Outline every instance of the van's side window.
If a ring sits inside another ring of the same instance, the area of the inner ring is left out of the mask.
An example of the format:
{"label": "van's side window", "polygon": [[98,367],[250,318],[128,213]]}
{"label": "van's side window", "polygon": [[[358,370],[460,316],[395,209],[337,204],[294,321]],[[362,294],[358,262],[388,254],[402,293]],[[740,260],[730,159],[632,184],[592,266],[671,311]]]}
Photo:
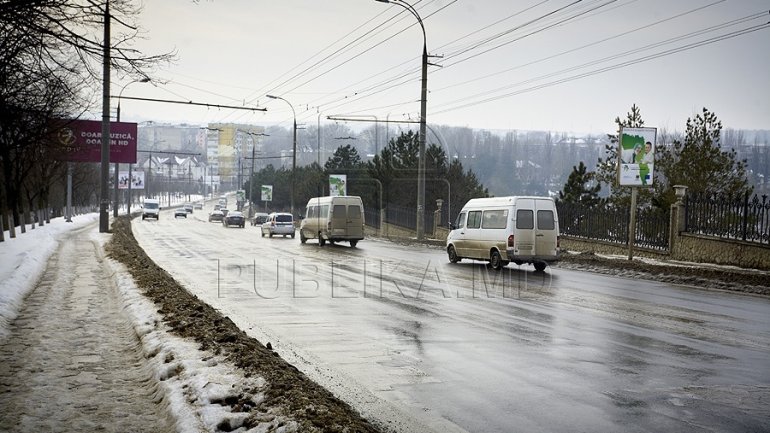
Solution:
{"label": "van's side window", "polygon": [[507,224],[506,217],[507,219],[507,211],[503,210],[489,210],[483,212],[482,228],[487,229],[502,229],[506,228]]}
{"label": "van's side window", "polygon": [[318,206],[311,206],[307,208],[307,213],[306,217],[309,218],[313,218],[317,217]]}
{"label": "van's side window", "polygon": [[538,229],[543,230],[551,230],[555,229],[554,218],[552,210],[537,210],[537,223]]}
{"label": "van's side window", "polygon": [[478,228],[481,226],[481,222],[482,212],[480,211],[470,211],[468,214],[467,224],[467,228]]}
{"label": "van's side window", "polygon": [[534,229],[534,214],[532,210],[526,210],[521,209],[517,210],[516,229]]}
{"label": "van's side window", "polygon": [[328,218],[329,210],[329,205],[321,205],[320,207],[319,218],[325,219]]}
{"label": "van's side window", "polygon": [[455,227],[458,229],[464,228],[465,224],[465,213],[463,212],[461,212],[458,216],[455,223]]}

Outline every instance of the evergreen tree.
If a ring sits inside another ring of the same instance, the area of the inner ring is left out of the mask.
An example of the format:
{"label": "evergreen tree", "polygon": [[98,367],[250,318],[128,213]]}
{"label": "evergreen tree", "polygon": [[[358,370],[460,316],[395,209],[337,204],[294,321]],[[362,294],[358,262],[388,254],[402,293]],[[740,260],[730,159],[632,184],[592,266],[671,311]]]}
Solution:
{"label": "evergreen tree", "polygon": [[601,202],[598,194],[601,188],[601,184],[597,182],[592,186],[587,185],[594,181],[595,174],[592,172],[588,172],[584,162],[580,161],[578,166],[573,166],[573,170],[569,176],[567,181],[563,189],[559,194],[559,200],[568,203],[577,203],[589,206],[593,206]]}
{"label": "evergreen tree", "polygon": [[722,123],[718,120],[716,115],[704,107],[701,114],[687,120],[685,136],[683,141],[675,140],[671,146],[659,146],[656,157],[656,170],[662,174],[662,181],[656,181],[657,199],[661,206],[667,206],[675,202],[674,185],[686,185],[689,193],[721,194],[731,196],[746,194],[752,191],[747,178],[746,160],[738,161],[735,149],[727,151],[721,149],[721,137]]}
{"label": "evergreen tree", "polygon": [[614,122],[618,129],[618,135],[608,134],[609,144],[605,145],[605,158],[598,158],[595,179],[601,184],[606,184],[610,193],[610,200],[618,204],[630,203],[630,187],[621,187],[617,184],[618,158],[618,140],[620,128],[636,128],[643,127],[644,124],[639,107],[634,104],[624,120],[617,116]]}

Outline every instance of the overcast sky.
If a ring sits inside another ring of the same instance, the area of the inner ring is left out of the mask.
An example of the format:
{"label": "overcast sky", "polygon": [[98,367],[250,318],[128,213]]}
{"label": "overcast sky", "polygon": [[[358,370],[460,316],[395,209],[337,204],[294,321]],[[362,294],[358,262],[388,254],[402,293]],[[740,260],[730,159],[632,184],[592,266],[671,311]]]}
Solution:
{"label": "overcast sky", "polygon": [[[581,1],[441,0],[412,1],[424,23],[429,54],[443,57],[429,59],[442,67],[429,66],[427,123],[490,129],[544,130],[601,133],[613,131],[615,116],[625,116],[633,103],[639,106],[647,126],[683,131],[687,119],[707,106],[728,127],[746,129],[770,129],[770,23],[769,0],[585,0]],[[292,113],[287,102],[265,98],[267,93],[282,96],[294,106],[299,124],[314,124],[330,115],[354,115],[382,120],[419,119],[421,31],[414,16],[401,7],[372,0],[200,0],[147,1],[140,19],[146,38],[137,47],[149,54],[176,50],[179,59],[153,76],[165,84],[134,83],[124,89],[122,95],[265,108],[267,113],[122,100],[122,120],[201,124],[220,122],[291,125]],[[112,92],[117,95],[128,80],[113,76]]]}

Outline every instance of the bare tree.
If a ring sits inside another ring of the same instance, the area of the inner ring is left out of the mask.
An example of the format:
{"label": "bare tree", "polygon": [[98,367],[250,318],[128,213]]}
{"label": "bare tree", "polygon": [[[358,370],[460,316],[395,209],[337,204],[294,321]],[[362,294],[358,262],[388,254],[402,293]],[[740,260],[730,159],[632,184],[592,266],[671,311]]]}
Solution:
{"label": "bare tree", "polygon": [[[18,221],[22,186],[27,189],[26,195],[45,203],[54,173],[61,173],[61,165],[56,162],[52,127],[55,119],[75,118],[87,110],[101,88],[100,84],[104,42],[102,28],[105,22],[106,1],[87,0],[80,2],[65,0],[8,0],[0,3],[0,167],[4,188],[0,212],[10,208]],[[145,55],[134,48],[134,43],[142,36],[136,20],[140,11],[134,0],[111,0],[109,4],[109,16],[115,33],[110,42],[110,66],[118,75],[147,78],[157,64],[173,59],[173,54]]]}

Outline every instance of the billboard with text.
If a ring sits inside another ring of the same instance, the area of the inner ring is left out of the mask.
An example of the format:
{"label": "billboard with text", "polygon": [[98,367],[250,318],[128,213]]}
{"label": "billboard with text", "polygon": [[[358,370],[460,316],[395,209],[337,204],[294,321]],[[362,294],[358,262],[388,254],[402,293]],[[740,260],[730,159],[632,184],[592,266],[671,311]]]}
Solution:
{"label": "billboard with text", "polygon": [[[56,130],[56,141],[64,150],[64,155],[62,159],[75,162],[101,162],[101,154],[102,122],[89,120],[65,120]],[[137,123],[110,122],[110,163],[137,163]]]}

